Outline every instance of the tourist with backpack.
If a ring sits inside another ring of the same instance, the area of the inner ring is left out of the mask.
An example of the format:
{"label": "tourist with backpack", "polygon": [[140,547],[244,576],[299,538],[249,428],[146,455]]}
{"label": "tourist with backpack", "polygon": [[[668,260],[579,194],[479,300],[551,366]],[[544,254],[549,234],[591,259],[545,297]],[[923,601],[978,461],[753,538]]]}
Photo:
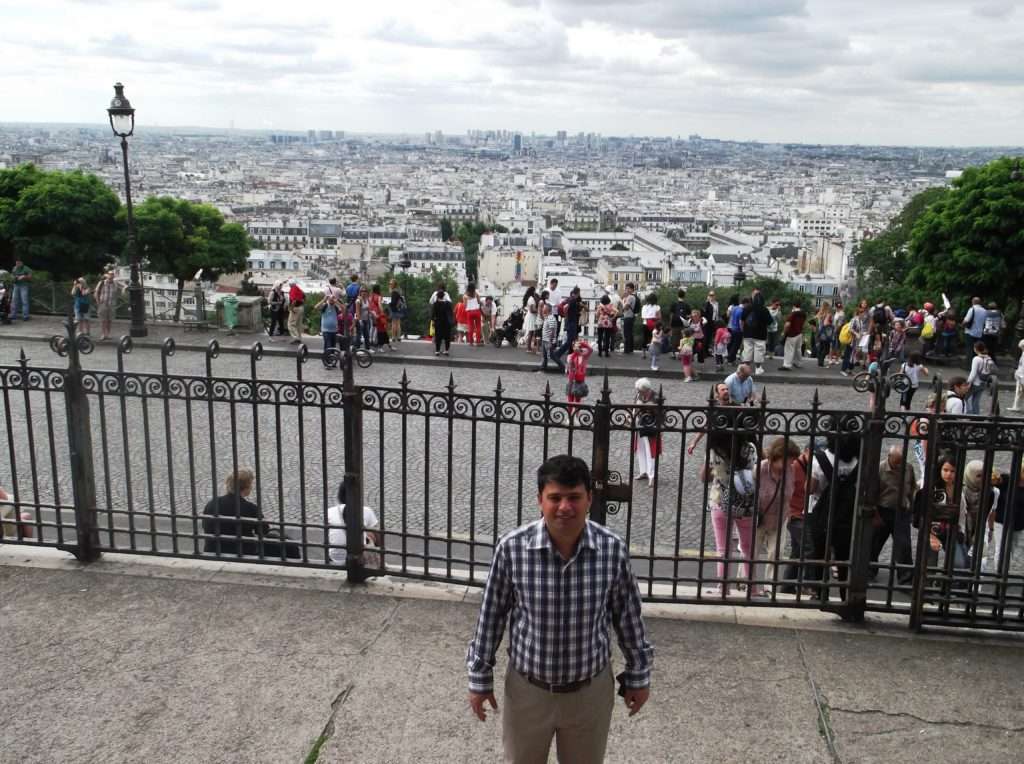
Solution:
{"label": "tourist with backpack", "polygon": [[579,287],[574,287],[567,298],[559,303],[551,303],[557,306],[557,314],[561,317],[564,327],[565,339],[552,354],[551,358],[560,368],[564,368],[563,358],[574,349],[575,342],[579,334],[581,307],[581,293]]}
{"label": "tourist with backpack", "polygon": [[965,377],[961,376],[957,376],[950,379],[949,390],[946,395],[943,409],[946,414],[962,415],[967,413],[966,399],[971,389],[971,385]]}
{"label": "tourist with backpack", "polygon": [[980,409],[981,399],[986,389],[990,387],[996,371],[996,365],[984,342],[979,340],[973,344],[974,358],[972,359],[971,370],[967,380],[971,387],[966,400],[966,413],[977,415],[981,413]]}
{"label": "tourist with backpack", "polygon": [[[825,570],[833,563],[838,563],[837,579],[843,583],[848,579],[853,517],[857,499],[860,437],[854,433],[844,432],[835,438],[835,442],[825,449],[818,449],[813,452],[811,486],[812,497],[808,512],[808,524],[811,530],[812,551],[809,557],[814,560],[827,560],[825,568],[819,563],[809,564],[804,581],[822,581]],[[825,590],[819,589],[816,596],[823,597]],[[840,597],[845,598],[845,590],[841,587]]]}
{"label": "tourist with backpack", "polygon": [[934,312],[934,304],[927,302],[923,305],[920,337],[922,344],[922,353],[926,358],[934,352],[936,342],[937,326],[937,318]]}
{"label": "tourist with backpack", "polygon": [[995,357],[999,350],[1000,339],[1004,326],[1004,317],[995,302],[990,302],[987,306],[985,322],[984,323],[982,340],[986,345],[990,356]]}
{"label": "tourist with backpack", "polygon": [[987,310],[983,305],[980,297],[974,296],[972,300],[972,304],[965,315],[962,322],[965,338],[965,354],[971,355],[976,343],[984,341],[984,331],[987,315]]}

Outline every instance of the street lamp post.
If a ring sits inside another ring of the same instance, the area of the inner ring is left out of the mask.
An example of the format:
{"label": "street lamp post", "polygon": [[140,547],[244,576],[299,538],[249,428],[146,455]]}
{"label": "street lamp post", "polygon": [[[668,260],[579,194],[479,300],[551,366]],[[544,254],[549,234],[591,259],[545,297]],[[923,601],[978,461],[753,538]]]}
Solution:
{"label": "street lamp post", "polygon": [[136,241],[136,231],[130,185],[127,138],[134,133],[134,110],[123,93],[124,85],[119,82],[114,85],[115,95],[107,111],[113,133],[121,139],[128,227],[128,252],[130,264],[130,282],[128,290],[131,315],[130,336],[135,337],[145,337],[148,333],[145,323],[144,296],[140,275],[140,266]]}

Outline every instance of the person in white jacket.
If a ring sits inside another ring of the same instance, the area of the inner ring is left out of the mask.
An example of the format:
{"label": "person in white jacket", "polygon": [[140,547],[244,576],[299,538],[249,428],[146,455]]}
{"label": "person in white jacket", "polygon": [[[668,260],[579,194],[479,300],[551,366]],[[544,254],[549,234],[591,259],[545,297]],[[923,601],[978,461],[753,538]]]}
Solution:
{"label": "person in white jacket", "polygon": [[1015,384],[1015,393],[1013,405],[1008,409],[1011,411],[1021,411],[1020,405],[1024,395],[1024,339],[1018,343],[1018,347],[1021,352],[1017,368],[1014,373]]}

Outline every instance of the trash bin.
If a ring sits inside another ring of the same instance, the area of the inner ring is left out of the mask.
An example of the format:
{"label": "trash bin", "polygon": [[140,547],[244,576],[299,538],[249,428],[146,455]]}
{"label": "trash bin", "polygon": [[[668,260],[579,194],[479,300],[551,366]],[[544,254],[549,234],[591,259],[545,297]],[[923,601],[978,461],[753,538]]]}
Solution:
{"label": "trash bin", "polygon": [[229,333],[233,333],[238,323],[238,299],[233,295],[229,294],[221,300],[223,325],[228,329]]}

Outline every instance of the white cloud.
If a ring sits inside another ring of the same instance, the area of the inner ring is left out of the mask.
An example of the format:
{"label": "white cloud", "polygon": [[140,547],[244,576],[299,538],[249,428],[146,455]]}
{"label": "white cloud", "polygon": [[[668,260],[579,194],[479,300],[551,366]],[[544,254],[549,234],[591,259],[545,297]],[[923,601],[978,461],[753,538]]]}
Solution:
{"label": "white cloud", "polygon": [[324,128],[418,133],[433,128],[457,133],[472,127],[505,127],[529,131],[582,130],[624,134],[703,134],[764,140],[904,143],[1017,144],[1024,103],[1024,62],[1016,2],[943,0],[636,0],[377,0],[373,3],[335,3],[319,0],[290,4],[236,0],[41,0],[2,11],[0,87],[6,102],[22,104],[9,120],[102,122],[113,81],[124,81],[140,123],[228,125],[289,129]]}

